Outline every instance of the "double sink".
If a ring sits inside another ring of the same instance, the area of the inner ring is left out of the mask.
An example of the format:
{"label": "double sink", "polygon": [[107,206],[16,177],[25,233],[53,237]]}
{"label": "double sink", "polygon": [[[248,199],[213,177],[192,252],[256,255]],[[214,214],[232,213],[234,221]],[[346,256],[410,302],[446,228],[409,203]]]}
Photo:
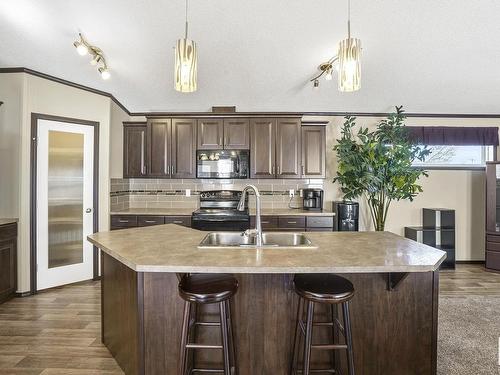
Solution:
{"label": "double sink", "polygon": [[[207,234],[198,246],[200,248],[256,248],[256,236],[237,232],[212,232]],[[287,232],[263,232],[262,235],[263,244],[258,248],[279,248],[283,247],[290,248],[316,248],[308,238],[303,233]]]}

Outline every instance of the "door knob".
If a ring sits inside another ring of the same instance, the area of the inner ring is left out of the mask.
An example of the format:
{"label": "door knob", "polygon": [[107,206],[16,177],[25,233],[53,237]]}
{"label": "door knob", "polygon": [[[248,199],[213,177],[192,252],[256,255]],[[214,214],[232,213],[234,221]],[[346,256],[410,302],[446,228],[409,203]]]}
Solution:
{"label": "door knob", "polygon": [[90,208],[88,208],[84,211],[87,213],[91,213],[92,211],[92,209]]}

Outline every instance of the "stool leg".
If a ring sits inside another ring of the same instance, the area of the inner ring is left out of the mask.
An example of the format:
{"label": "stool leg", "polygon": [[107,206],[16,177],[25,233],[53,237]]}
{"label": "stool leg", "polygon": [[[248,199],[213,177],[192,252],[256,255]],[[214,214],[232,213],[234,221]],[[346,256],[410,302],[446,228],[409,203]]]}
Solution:
{"label": "stool leg", "polygon": [[236,375],[237,373],[237,369],[236,362],[237,364],[236,355],[235,344],[234,333],[231,315],[231,311],[230,300],[226,300],[226,308],[228,325],[231,353],[232,360],[231,365],[231,375]]}
{"label": "stool leg", "polygon": [[310,375],[310,361],[311,353],[313,320],[314,312],[314,301],[308,301],[307,306],[307,315],[305,335],[304,356],[303,370],[302,375]]}
{"label": "stool leg", "polygon": [[[330,307],[331,311],[332,329],[332,344],[336,345],[337,341],[336,339],[337,339],[335,331],[336,324],[335,321],[337,317],[337,305],[333,303]],[[337,350],[333,350],[332,353],[332,368],[337,372],[336,360]]]}
{"label": "stool leg", "polygon": [[181,343],[180,352],[179,371],[179,375],[186,375],[186,368],[187,362],[188,348],[186,347],[188,339],[189,333],[189,328],[191,308],[191,303],[186,300],[184,307],[184,312],[182,330]]}
{"label": "stool leg", "polygon": [[228,335],[228,325],[227,318],[226,305],[224,301],[219,303],[220,315],[221,330],[222,342],[223,351],[224,369],[224,375],[231,375],[230,364],[229,354]]}
{"label": "stool leg", "polygon": [[347,352],[348,372],[349,375],[355,375],[354,369],[353,346],[352,341],[351,326],[349,308],[349,301],[347,301],[342,304],[344,323],[345,336],[347,348]]}
{"label": "stool leg", "polygon": [[299,297],[297,309],[296,324],[296,326],[294,336],[293,345],[292,356],[289,375],[295,375],[296,373],[297,364],[298,358],[299,345],[298,341],[300,341],[300,325],[299,323],[302,318],[301,310],[302,312],[303,298]]}

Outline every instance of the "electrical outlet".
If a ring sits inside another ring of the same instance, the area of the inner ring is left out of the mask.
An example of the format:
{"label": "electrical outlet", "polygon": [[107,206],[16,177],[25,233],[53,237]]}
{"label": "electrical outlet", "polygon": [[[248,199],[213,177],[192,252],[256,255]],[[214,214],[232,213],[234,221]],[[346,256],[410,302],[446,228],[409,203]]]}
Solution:
{"label": "electrical outlet", "polygon": [[191,195],[191,189],[186,189],[185,192],[186,197],[190,197]]}
{"label": "electrical outlet", "polygon": [[289,197],[294,197],[295,195],[295,191],[294,189],[290,189],[289,192]]}

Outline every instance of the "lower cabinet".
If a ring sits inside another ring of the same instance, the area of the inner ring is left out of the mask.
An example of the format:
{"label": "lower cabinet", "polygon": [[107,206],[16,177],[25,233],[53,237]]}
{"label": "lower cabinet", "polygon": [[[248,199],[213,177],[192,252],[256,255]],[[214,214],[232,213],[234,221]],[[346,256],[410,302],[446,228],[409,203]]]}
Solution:
{"label": "lower cabinet", "polygon": [[15,295],[17,288],[17,223],[11,223],[0,226],[0,304],[11,298]]}
{"label": "lower cabinet", "polygon": [[[271,216],[263,215],[261,218],[261,223],[263,231],[333,231],[333,216],[303,216],[299,215],[287,216]],[[250,223],[251,228],[255,227],[255,216],[251,216]]]}
{"label": "lower cabinet", "polygon": [[496,270],[500,270],[500,234],[487,234],[486,239],[486,268]]}
{"label": "lower cabinet", "polygon": [[173,216],[143,215],[111,215],[111,222],[110,229],[112,230],[129,228],[134,227],[141,227],[157,225],[164,224],[175,224],[184,226],[191,227],[191,216]]}

